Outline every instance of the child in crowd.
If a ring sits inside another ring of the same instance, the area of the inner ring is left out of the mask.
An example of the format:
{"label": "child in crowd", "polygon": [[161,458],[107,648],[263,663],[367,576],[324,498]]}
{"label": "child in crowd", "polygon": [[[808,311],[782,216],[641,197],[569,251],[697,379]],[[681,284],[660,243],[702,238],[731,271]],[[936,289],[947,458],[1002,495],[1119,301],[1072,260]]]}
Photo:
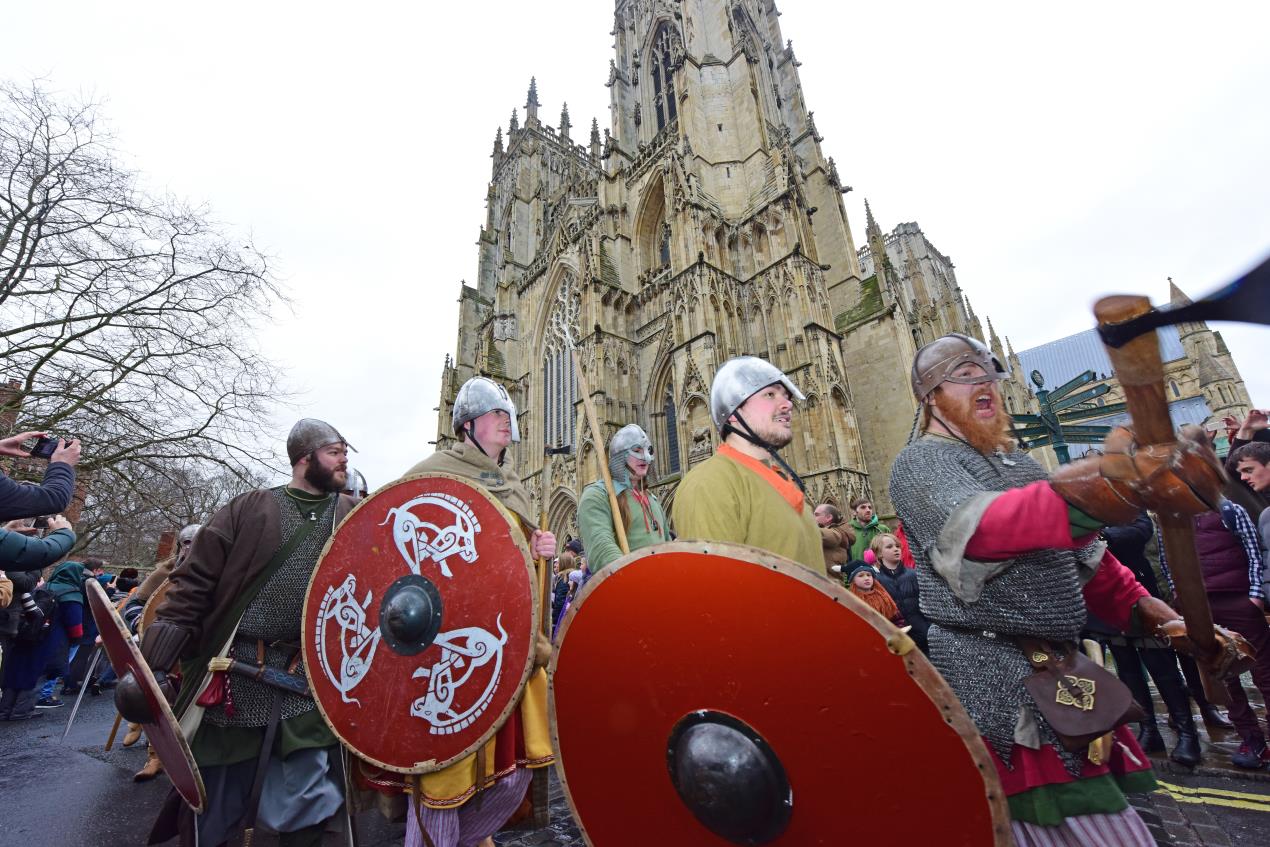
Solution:
{"label": "child in crowd", "polygon": [[846,585],[854,595],[897,626],[906,626],[905,622],[895,602],[885,588],[877,582],[873,568],[863,561],[850,562]]}

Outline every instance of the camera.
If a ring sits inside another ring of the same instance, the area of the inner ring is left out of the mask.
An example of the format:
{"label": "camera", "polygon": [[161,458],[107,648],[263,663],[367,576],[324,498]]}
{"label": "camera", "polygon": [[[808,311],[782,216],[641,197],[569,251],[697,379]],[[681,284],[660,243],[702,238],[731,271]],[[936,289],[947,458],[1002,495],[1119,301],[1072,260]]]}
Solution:
{"label": "camera", "polygon": [[57,437],[40,437],[29,453],[33,458],[50,459],[54,452],[57,450],[60,439]]}

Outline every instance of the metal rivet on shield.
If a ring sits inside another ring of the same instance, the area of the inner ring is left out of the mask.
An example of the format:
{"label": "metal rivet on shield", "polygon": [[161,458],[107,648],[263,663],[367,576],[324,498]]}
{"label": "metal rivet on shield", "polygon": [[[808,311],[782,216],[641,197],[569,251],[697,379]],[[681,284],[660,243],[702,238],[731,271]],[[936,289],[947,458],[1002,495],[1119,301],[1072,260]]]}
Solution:
{"label": "metal rivet on shield", "polygon": [[669,737],[667,761],[671,779],[680,798],[700,823],[717,835],[737,845],[760,845],[772,841],[785,831],[792,813],[792,790],[783,766],[773,750],[753,728],[736,718],[720,712],[696,711],[677,722]]}
{"label": "metal rivet on shield", "polygon": [[410,574],[396,579],[386,591],[381,606],[379,627],[385,642],[391,650],[401,655],[416,655],[432,644],[441,628],[443,607],[441,595],[433,583],[422,575]]}

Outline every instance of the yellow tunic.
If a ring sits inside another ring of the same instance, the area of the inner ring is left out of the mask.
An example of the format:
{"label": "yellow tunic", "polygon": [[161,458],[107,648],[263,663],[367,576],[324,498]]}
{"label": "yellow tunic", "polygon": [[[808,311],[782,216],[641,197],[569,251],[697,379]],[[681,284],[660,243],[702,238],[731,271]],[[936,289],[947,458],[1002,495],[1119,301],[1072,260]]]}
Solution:
{"label": "yellow tunic", "polygon": [[825,571],[823,548],[818,527],[814,519],[812,507],[804,501],[801,510],[795,510],[776,488],[757,473],[725,455],[717,453],[687,474],[678,487],[672,507],[674,529],[679,539],[698,539],[743,544],[767,550],[797,562],[822,575]]}
{"label": "yellow tunic", "polygon": [[[538,669],[529,676],[519,708],[519,720],[525,755],[516,759],[515,766],[497,769],[499,738],[510,741],[510,728],[505,724],[483,747],[479,754],[474,753],[439,771],[413,778],[424,804],[433,808],[452,808],[460,806],[476,795],[478,757],[483,763],[482,784],[486,785],[513,772],[516,767],[541,768],[554,762],[554,752],[551,743],[547,703],[547,675],[545,669]],[[462,443],[454,448],[436,453],[413,467],[408,473],[440,471],[470,478],[483,485],[520,518],[521,529],[528,539],[533,530],[522,511],[529,499],[519,479],[509,467],[501,467],[478,450]],[[535,603],[542,575],[536,573]]]}

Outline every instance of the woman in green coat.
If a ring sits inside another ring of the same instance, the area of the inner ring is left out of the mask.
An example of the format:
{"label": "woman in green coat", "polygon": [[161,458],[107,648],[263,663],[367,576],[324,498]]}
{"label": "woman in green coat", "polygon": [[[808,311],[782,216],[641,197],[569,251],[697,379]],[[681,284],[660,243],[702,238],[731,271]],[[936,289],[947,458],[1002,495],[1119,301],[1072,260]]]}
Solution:
{"label": "woman in green coat", "polygon": [[[652,444],[647,434],[637,424],[629,424],[618,431],[611,439],[608,448],[608,461],[621,519],[625,529],[630,551],[672,539],[664,510],[654,493],[648,490],[647,477],[653,462]],[[611,506],[603,481],[599,480],[588,485],[583,491],[578,508],[578,524],[592,573],[597,572],[623,555],[616,538]]]}

